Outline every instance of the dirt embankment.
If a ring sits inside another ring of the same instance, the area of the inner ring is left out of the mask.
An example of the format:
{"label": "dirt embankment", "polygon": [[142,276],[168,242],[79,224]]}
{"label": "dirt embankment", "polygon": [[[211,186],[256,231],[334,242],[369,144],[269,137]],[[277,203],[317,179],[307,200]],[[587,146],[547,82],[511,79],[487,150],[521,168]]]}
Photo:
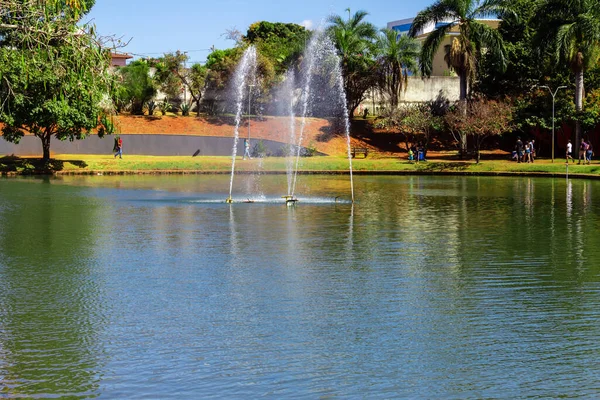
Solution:
{"label": "dirt embankment", "polygon": [[[163,134],[224,137],[234,137],[235,122],[233,117],[226,116],[210,117],[194,117],[170,116],[156,117],[121,115],[114,118],[119,133],[128,134]],[[346,139],[343,131],[329,120],[317,118],[307,118],[302,141],[305,147],[315,147],[317,151],[329,155],[344,155],[347,150]],[[250,119],[250,138],[278,141],[284,143],[289,142],[290,128],[290,119],[286,117],[265,117]],[[351,146],[375,148],[364,141],[353,137],[351,141]],[[243,120],[239,129],[240,137],[246,137],[248,132],[248,120]],[[295,122],[295,134],[297,138],[300,133],[302,120],[298,117]]]}

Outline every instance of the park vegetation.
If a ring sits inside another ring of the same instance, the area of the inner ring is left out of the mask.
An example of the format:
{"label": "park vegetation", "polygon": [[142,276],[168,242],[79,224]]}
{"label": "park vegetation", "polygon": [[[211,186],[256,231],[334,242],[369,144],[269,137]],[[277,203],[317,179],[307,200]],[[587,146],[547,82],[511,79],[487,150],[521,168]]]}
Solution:
{"label": "park vegetation", "polygon": [[[401,134],[406,148],[418,141],[426,145],[447,136],[463,156],[473,152],[479,161],[480,150],[485,143],[496,144],[502,135],[528,135],[533,128],[548,132],[552,125],[550,89],[565,86],[556,96],[556,119],[558,127],[574,126],[575,141],[596,129],[600,120],[600,0],[436,0],[417,15],[408,35],[399,36],[396,32],[379,28],[368,22],[368,12],[347,10],[341,15],[331,15],[323,28],[338,52],[349,114],[353,116],[369,96],[378,98],[381,107],[371,110],[377,126],[387,131]],[[3,62],[0,66],[0,120],[4,139],[17,143],[26,130],[42,140],[44,160],[49,158],[51,136],[61,140],[81,139],[91,132],[113,133],[110,115],[123,112],[159,117],[170,112],[179,112],[182,116],[229,113],[226,97],[232,76],[246,47],[256,46],[259,78],[253,88],[251,113],[258,116],[278,113],[273,96],[288,75],[298,73],[304,61],[303,52],[314,33],[298,24],[262,21],[250,25],[245,33],[234,30],[226,32],[233,45],[227,49],[212,49],[205,63],[188,65],[189,57],[185,51],[166,53],[162,57],[136,60],[115,71],[109,69],[109,49],[115,50],[115,44],[97,37],[92,26],[80,25],[80,19],[93,6],[94,0],[0,0],[0,50]],[[402,94],[415,78],[426,79],[431,76],[434,55],[443,50],[448,69],[459,77],[460,97],[456,104],[443,98],[420,104],[403,104]],[[498,30],[480,21],[484,17],[500,18]],[[419,35],[423,28],[432,24],[436,28],[427,36]],[[441,49],[444,40],[452,32],[451,44]]]}

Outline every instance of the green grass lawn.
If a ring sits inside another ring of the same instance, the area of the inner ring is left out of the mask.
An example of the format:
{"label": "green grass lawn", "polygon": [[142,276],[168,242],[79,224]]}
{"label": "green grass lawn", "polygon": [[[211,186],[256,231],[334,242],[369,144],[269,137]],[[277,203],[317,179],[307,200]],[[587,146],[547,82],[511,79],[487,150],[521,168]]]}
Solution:
{"label": "green grass lawn", "polygon": [[[180,156],[147,156],[125,155],[123,159],[115,159],[110,155],[60,155],[53,159],[48,166],[42,167],[38,159],[32,158],[5,157],[0,159],[0,173],[15,173],[53,172],[62,173],[111,173],[148,172],[152,171],[226,173],[231,170],[231,157],[221,156],[202,156],[198,157]],[[502,160],[485,160],[478,164],[472,161],[434,160],[429,162],[411,163],[404,159],[396,158],[361,158],[353,160],[353,169],[360,172],[439,173],[545,173],[565,174],[566,169],[564,161],[556,160],[554,164],[549,160],[536,160],[534,164],[518,163]],[[337,172],[346,173],[348,169],[348,160],[343,157],[333,157],[309,157],[300,159],[299,170],[309,172]],[[263,159],[242,160],[239,156],[236,160],[236,172],[253,171],[284,172],[286,168],[285,158],[270,157]],[[569,174],[600,175],[600,161],[589,165],[569,164]]]}

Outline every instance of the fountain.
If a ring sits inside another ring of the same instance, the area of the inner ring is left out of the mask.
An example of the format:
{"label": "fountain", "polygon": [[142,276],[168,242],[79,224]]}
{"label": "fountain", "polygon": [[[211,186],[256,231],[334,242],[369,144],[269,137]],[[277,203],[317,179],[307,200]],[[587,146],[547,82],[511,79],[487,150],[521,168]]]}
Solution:
{"label": "fountain", "polygon": [[[297,179],[305,132],[308,117],[314,115],[313,108],[319,102],[319,108],[327,108],[319,111],[328,116],[335,115],[341,116],[346,139],[349,166],[351,198],[354,203],[354,194],[352,160],[350,142],[350,128],[349,117],[346,105],[346,96],[343,86],[343,79],[340,62],[335,47],[323,31],[319,30],[314,33],[305,51],[305,59],[302,66],[301,75],[302,83],[300,96],[296,96],[296,81],[292,70],[288,71],[282,88],[277,97],[285,108],[284,112],[289,114],[290,119],[286,155],[287,194],[282,196],[287,206],[294,206],[298,201],[296,194]],[[236,106],[234,141],[232,152],[232,164],[228,203],[232,203],[232,192],[239,135],[239,129],[246,90],[255,81],[256,65],[256,49],[252,45],[245,51],[236,71],[234,78]],[[296,120],[299,116],[301,125],[296,128]]]}
{"label": "fountain", "polygon": [[237,148],[239,140],[239,130],[243,109],[245,103],[244,98],[245,94],[250,92],[246,88],[254,84],[256,71],[256,50],[254,46],[249,46],[245,51],[241,60],[236,70],[233,81],[235,92],[235,109],[236,113],[235,120],[234,141],[232,151],[232,162],[230,183],[229,192],[229,197],[226,199],[226,203],[233,203],[232,196],[233,182],[235,170],[235,164],[237,153]]}
{"label": "fountain", "polygon": [[293,158],[288,156],[286,162],[288,178],[288,194],[284,197],[288,205],[297,203],[296,189],[298,169],[306,125],[306,119],[311,113],[311,103],[315,101],[315,88],[322,84],[322,82],[314,83],[316,75],[325,73],[325,81],[334,80],[333,90],[334,98],[327,98],[334,106],[330,111],[341,114],[343,119],[347,145],[347,152],[349,163],[351,194],[352,202],[354,202],[354,196],[352,162],[350,142],[350,130],[349,117],[346,105],[346,96],[343,86],[343,79],[341,71],[340,61],[334,46],[324,32],[319,30],[315,32],[305,52],[304,86],[300,100],[301,123],[297,138],[295,123],[296,116],[294,110],[293,99],[293,75],[288,72],[286,81],[291,80],[287,86],[292,88],[292,92],[289,93],[290,115],[290,123],[289,146],[290,152],[294,151]]}

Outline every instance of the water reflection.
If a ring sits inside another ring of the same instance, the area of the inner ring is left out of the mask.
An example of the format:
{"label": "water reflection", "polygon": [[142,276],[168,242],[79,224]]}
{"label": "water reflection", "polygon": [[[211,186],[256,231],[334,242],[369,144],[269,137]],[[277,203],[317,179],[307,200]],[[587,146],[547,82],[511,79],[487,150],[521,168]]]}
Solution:
{"label": "water reflection", "polygon": [[[592,195],[597,182],[523,178],[359,177],[355,180],[358,204],[301,203],[289,209],[282,204],[193,202],[197,199],[222,199],[227,177],[124,178],[128,189],[115,189],[115,178],[49,181],[46,185],[20,181],[0,181],[0,280],[0,378],[11,396],[104,396],[108,398],[151,397],[356,397],[379,398],[418,397],[553,397],[583,394],[596,398],[600,331],[600,270],[598,263],[599,205]],[[307,197],[331,198],[347,186],[347,179],[332,177],[305,177]],[[286,176],[261,176],[260,185],[266,196],[278,196]]]}
{"label": "water reflection", "polygon": [[9,397],[39,397],[76,394],[91,395],[99,388],[99,373],[105,358],[100,341],[106,321],[102,272],[94,261],[97,239],[103,232],[97,229],[97,222],[104,217],[102,208],[92,200],[80,196],[78,189],[58,188],[48,185],[48,180],[41,180],[36,185],[11,183],[11,190],[2,191],[1,200],[4,206],[0,214],[0,279],[2,286],[0,293],[0,341],[2,394]]}

